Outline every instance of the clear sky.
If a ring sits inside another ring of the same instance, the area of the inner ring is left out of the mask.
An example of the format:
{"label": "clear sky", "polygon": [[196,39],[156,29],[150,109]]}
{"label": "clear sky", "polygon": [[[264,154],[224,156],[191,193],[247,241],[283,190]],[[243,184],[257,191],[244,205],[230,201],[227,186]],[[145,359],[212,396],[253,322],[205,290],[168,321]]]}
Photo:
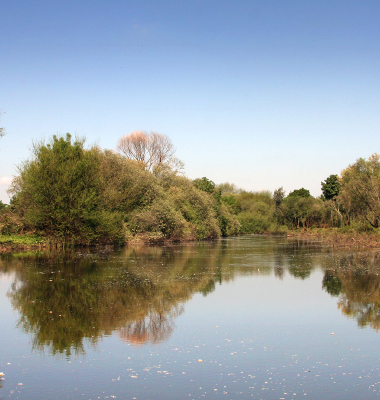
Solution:
{"label": "clear sky", "polygon": [[315,196],[321,195],[320,182],[363,157],[380,151],[380,0],[259,0],[241,1],[207,0],[145,1],[113,0],[103,1],[3,0],[1,7],[0,42],[0,108],[4,113],[0,123],[8,132],[0,141],[0,199],[7,203],[7,183],[17,172],[16,166],[30,157],[33,140],[48,139],[56,133],[86,136],[88,145],[98,143],[102,148],[115,149],[118,138],[135,130],[155,131],[169,135],[177,149],[177,157],[184,161],[188,178],[207,177],[216,183],[229,182],[247,190],[273,190],[281,186],[288,192],[305,186]]}

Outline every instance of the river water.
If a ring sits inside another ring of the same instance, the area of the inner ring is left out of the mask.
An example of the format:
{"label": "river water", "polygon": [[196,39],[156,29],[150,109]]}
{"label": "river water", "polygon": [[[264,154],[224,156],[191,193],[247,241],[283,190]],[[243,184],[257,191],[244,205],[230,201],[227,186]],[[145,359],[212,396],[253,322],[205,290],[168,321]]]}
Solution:
{"label": "river water", "polygon": [[377,399],[380,395],[380,260],[376,251],[367,252],[327,247],[316,241],[258,236],[244,236],[214,241],[172,246],[131,246],[116,250],[110,248],[17,253],[0,256],[0,371],[4,373],[0,385],[0,399],[166,399]]}

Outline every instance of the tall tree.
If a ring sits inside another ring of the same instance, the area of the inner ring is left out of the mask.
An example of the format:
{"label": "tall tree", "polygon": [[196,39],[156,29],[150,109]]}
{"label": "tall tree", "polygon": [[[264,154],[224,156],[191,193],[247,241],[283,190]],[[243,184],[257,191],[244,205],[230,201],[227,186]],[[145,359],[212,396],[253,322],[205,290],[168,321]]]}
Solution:
{"label": "tall tree", "polygon": [[339,198],[348,214],[354,216],[364,219],[372,226],[376,228],[380,226],[380,155],[375,153],[366,160],[362,158],[357,160],[355,164],[351,165],[342,172],[341,188]]}
{"label": "tall tree", "polygon": [[161,133],[153,132],[134,131],[127,135],[126,135],[119,139],[117,146],[117,149],[128,158],[134,160],[142,162],[145,165],[146,169],[151,171],[156,167],[162,163],[167,162],[172,158],[175,152],[175,149],[172,142],[169,137]]}
{"label": "tall tree", "polygon": [[283,201],[285,197],[285,192],[282,186],[281,187],[275,190],[273,194],[273,199],[275,202],[277,207],[279,207]]}
{"label": "tall tree", "polygon": [[338,175],[331,175],[323,182],[321,182],[322,189],[323,195],[326,200],[332,200],[336,198],[339,194],[341,184],[340,183]]}

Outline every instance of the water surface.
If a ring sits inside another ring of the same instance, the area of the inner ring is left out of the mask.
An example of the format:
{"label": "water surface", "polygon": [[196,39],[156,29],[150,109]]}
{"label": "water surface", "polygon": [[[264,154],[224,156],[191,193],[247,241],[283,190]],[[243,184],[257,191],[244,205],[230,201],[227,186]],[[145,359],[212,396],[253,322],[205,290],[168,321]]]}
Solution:
{"label": "water surface", "polygon": [[187,245],[131,247],[115,250],[110,249],[33,252],[0,256],[0,338],[0,370],[5,374],[0,384],[0,399],[200,399],[204,398],[243,399],[290,399],[302,397],[313,399],[370,399],[379,397],[380,381],[379,361],[380,295],[379,261],[377,253],[331,249],[315,241],[255,236],[245,236]]}

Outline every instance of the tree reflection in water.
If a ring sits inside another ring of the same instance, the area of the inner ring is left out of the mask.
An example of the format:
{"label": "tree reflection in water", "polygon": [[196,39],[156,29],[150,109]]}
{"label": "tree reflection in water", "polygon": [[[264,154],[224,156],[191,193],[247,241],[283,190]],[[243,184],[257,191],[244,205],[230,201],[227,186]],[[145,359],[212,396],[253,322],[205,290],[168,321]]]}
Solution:
{"label": "tree reflection in water", "polygon": [[272,275],[281,280],[288,274],[297,279],[306,279],[314,269],[323,269],[324,275],[322,286],[330,295],[338,296],[338,306],[343,314],[356,319],[360,326],[370,326],[377,331],[380,327],[380,293],[379,260],[376,254],[365,254],[358,252],[337,251],[314,242],[282,239],[245,237],[198,244],[175,246],[145,246],[127,247],[118,251],[104,249],[97,252],[72,250],[17,254],[0,257],[0,271],[14,273],[15,279],[8,294],[14,308],[20,313],[18,326],[31,335],[34,349],[46,350],[53,354],[71,355],[83,353],[86,343],[95,346],[101,337],[118,332],[120,339],[134,345],[161,342],[169,338],[175,327],[175,321],[184,309],[184,304],[197,292],[206,296],[214,290],[217,284],[234,279],[238,275]]}
{"label": "tree reflection in water", "polygon": [[360,327],[369,326],[377,331],[380,329],[380,253],[341,249],[335,249],[315,243],[311,243],[306,240],[294,240],[291,244],[280,246],[277,256],[275,267],[275,277],[283,277],[283,269],[287,271],[296,278],[304,279],[310,276],[312,270],[319,268],[324,269],[324,276],[322,282],[322,288],[332,296],[338,297],[337,305],[343,315],[355,319]]}
{"label": "tree reflection in water", "polygon": [[325,272],[323,280],[323,287],[327,292],[333,296],[338,296],[338,307],[342,312],[346,316],[357,320],[359,326],[364,327],[369,326],[377,331],[380,329],[380,261],[378,253],[360,253],[362,252],[350,253],[345,252],[342,254],[335,255],[325,267]]}
{"label": "tree reflection in water", "polygon": [[135,344],[148,342],[155,343],[167,339],[173,331],[176,317],[182,312],[184,303],[196,292],[207,293],[214,284],[215,261],[220,251],[209,246],[194,257],[194,246],[188,252],[174,248],[143,247],[127,248],[118,253],[104,251],[95,253],[71,251],[59,252],[50,251],[34,254],[30,253],[2,257],[0,267],[3,272],[14,272],[16,277],[8,294],[13,307],[20,312],[19,328],[32,335],[33,348],[41,350],[46,349],[53,354],[79,354],[84,352],[84,341],[94,346],[100,338],[119,330],[121,339]]}
{"label": "tree reflection in water", "polygon": [[152,312],[145,318],[136,320],[119,329],[119,335],[122,340],[137,346],[139,346],[148,342],[154,344],[167,340],[170,336],[174,328],[175,323],[174,320],[183,312],[183,306],[179,306],[173,308],[170,312],[163,314]]}

